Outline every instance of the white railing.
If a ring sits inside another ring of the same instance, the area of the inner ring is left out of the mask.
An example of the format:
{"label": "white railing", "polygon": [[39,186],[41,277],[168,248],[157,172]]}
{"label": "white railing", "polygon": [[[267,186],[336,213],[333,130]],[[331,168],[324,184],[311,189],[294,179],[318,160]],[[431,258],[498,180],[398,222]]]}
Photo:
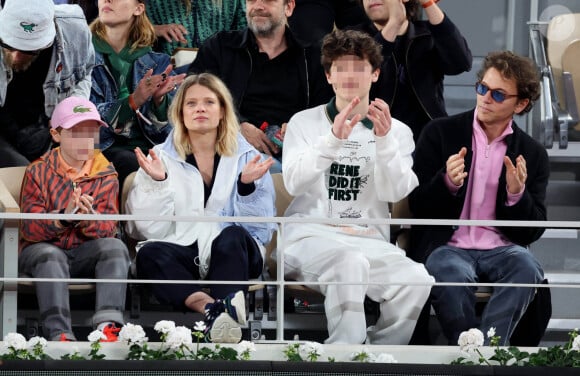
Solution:
{"label": "white railing", "polygon": [[[391,218],[375,219],[338,219],[316,218],[274,217],[204,217],[182,216],[137,215],[53,214],[8,213],[0,212],[0,219],[11,221],[18,220],[44,220],[49,219],[72,220],[113,220],[122,222],[143,220],[154,221],[220,222],[245,223],[277,223],[280,227],[280,231],[284,232],[284,226],[289,223],[310,223],[339,225],[344,224],[399,225],[434,225],[457,226],[462,225],[504,227],[540,227],[551,229],[555,233],[566,233],[568,238],[576,238],[576,236],[569,236],[569,232],[580,230],[580,221],[521,221],[485,220],[414,219]],[[222,281],[188,280],[96,279],[85,278],[63,279],[17,277],[17,228],[4,228],[0,261],[4,274],[0,279],[3,286],[2,293],[2,335],[16,331],[17,318],[16,293],[17,282],[118,283],[163,284],[189,284],[222,285],[226,284],[254,285],[257,281]],[[377,280],[363,283],[359,281],[333,282],[308,282],[309,285],[346,285],[367,284],[395,285],[403,283],[407,285],[422,286],[494,286],[579,289],[580,284],[566,283],[532,284],[510,283],[456,283],[450,282],[420,283],[407,281],[389,282]],[[277,286],[276,317],[276,340],[282,340],[284,331],[284,285],[304,285],[299,281],[284,281],[284,256],[283,252],[277,252],[277,280],[259,281],[259,283],[268,286]],[[279,243],[278,248],[283,249],[285,244]]]}

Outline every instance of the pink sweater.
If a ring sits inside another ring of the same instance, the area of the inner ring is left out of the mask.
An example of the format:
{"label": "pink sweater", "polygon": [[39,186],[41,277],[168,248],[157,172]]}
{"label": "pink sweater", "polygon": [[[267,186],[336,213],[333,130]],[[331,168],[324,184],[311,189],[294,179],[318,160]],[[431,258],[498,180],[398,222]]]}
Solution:
{"label": "pink sweater", "polygon": [[[505,137],[512,133],[512,120],[508,123],[503,133],[489,144],[485,133],[477,119],[477,110],[476,108],[473,123],[473,135],[472,142],[473,158],[469,174],[466,196],[460,219],[487,220],[496,220],[495,205],[498,187],[498,181],[504,164],[503,159],[506,153],[507,146],[504,141]],[[459,226],[453,235],[448,244],[457,248],[485,250],[512,244],[508,239],[503,236],[497,228],[484,226]],[[511,206],[518,202],[523,195],[523,191],[515,195],[508,192],[507,206]],[[445,173],[445,182],[452,194],[456,194],[460,187],[455,186]],[[502,188],[507,190],[507,186]]]}

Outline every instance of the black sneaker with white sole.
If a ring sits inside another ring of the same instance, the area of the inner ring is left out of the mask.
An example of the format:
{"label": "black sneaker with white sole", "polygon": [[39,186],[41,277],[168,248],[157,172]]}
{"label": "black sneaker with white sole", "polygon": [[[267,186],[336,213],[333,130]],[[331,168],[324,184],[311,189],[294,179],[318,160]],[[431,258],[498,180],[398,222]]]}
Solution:
{"label": "black sneaker with white sole", "polygon": [[207,342],[220,343],[238,343],[241,339],[241,330],[240,325],[245,325],[247,321],[246,316],[245,297],[243,291],[239,291],[229,295],[224,299],[218,299],[213,303],[207,304],[205,309],[206,323],[205,337]]}

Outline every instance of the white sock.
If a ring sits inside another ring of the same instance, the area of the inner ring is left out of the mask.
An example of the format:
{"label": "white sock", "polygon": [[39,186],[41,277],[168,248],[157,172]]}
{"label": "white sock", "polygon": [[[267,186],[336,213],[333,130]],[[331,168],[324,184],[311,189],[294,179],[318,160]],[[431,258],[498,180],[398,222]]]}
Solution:
{"label": "white sock", "polygon": [[114,324],[113,322],[107,321],[105,322],[103,322],[99,324],[98,323],[97,330],[103,331],[105,327],[106,327],[110,324]]}

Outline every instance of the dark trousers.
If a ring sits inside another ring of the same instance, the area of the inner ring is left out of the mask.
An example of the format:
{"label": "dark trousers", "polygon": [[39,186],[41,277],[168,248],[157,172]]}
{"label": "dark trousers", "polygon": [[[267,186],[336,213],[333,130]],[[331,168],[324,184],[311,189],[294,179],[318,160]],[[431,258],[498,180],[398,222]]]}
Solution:
{"label": "dark trousers", "polygon": [[[210,263],[206,280],[233,280],[246,281],[252,278],[256,278],[262,273],[263,260],[258,246],[255,241],[243,227],[237,226],[225,227],[212,243]],[[151,242],[145,244],[139,251],[137,255],[137,274],[140,279],[173,280],[200,280],[197,243],[187,246],[164,242]],[[205,286],[198,284],[155,284],[152,289],[155,296],[161,303],[170,304],[177,309],[187,309],[184,303],[187,297],[196,292],[200,291]],[[228,294],[241,290],[247,293],[248,285],[210,285],[210,294],[214,299],[225,298]]]}

